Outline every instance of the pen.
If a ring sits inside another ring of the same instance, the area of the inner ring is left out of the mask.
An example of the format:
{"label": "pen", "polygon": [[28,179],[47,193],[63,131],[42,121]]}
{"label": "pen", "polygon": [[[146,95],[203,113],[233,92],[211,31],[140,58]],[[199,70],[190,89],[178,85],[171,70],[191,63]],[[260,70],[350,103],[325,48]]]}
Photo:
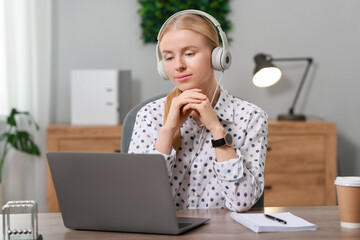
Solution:
{"label": "pen", "polygon": [[268,214],[264,214],[266,218],[268,218],[272,220],[280,222],[284,224],[286,224],[288,223],[284,220],[273,216]]}

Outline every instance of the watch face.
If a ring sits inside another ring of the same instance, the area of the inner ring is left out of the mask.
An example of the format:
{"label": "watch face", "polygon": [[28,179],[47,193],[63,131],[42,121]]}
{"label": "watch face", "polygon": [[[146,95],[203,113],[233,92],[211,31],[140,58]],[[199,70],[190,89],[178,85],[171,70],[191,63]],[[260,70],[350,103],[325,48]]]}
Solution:
{"label": "watch face", "polygon": [[225,137],[224,137],[226,144],[230,146],[230,144],[231,146],[233,142],[233,138],[231,134],[230,133],[226,133]]}

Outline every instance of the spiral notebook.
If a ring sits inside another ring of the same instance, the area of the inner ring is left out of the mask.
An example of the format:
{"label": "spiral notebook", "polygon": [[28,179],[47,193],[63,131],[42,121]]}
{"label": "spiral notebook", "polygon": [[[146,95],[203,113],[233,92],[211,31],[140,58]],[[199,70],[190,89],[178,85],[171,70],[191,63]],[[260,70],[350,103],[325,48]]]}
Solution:
{"label": "spiral notebook", "polygon": [[301,231],[316,230],[317,226],[299,217],[294,215],[289,212],[279,213],[273,213],[270,215],[280,219],[286,220],[286,224],[267,218],[264,213],[244,214],[232,212],[231,217],[236,221],[255,232],[282,232]]}

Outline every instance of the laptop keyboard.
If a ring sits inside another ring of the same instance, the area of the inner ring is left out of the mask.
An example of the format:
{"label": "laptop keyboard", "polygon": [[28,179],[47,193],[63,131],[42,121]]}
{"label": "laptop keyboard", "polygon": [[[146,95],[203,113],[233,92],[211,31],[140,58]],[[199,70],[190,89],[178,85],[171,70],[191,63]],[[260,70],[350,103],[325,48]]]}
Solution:
{"label": "laptop keyboard", "polygon": [[178,223],[178,225],[180,229],[190,225],[193,223]]}

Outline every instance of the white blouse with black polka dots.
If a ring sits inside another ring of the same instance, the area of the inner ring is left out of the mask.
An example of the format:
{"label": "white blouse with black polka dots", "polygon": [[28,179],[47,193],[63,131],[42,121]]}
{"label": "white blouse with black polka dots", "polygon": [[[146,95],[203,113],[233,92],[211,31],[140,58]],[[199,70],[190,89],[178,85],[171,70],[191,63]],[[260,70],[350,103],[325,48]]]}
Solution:
{"label": "white blouse with black polka dots", "polygon": [[[214,148],[211,143],[212,137],[210,131],[206,129],[204,125],[198,126],[191,115],[180,128],[182,144],[177,153],[173,148],[169,156],[162,153],[167,164],[170,184],[172,189],[175,204],[177,209],[227,208],[233,211],[245,211],[252,207],[263,193],[264,185],[264,173],[267,144],[267,137],[268,125],[267,114],[259,107],[231,95],[227,90],[221,89],[220,97],[214,109],[225,130],[233,135],[233,145],[237,153],[237,157],[224,162],[217,162]],[[153,147],[163,123],[165,97],[146,105],[138,112],[129,148],[129,153],[151,153],[162,154]]]}

